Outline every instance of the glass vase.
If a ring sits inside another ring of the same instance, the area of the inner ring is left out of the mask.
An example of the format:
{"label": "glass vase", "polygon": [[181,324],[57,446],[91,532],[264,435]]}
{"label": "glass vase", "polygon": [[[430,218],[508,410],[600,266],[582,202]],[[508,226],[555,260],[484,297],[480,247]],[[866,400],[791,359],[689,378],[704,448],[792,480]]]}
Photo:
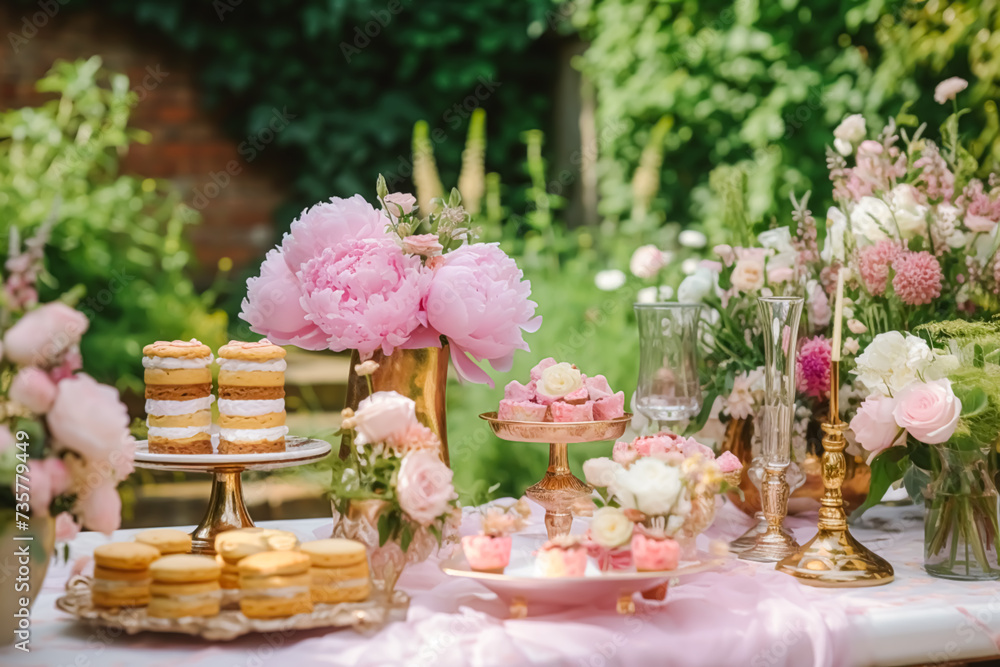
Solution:
{"label": "glass vase", "polygon": [[635,307],[640,339],[640,364],[636,398],[636,409],[654,422],[678,423],[696,416],[702,408],[702,393],[698,370],[698,329],[702,307],[698,304],[672,303],[636,303]]}
{"label": "glass vase", "polygon": [[994,580],[1000,578],[998,527],[998,494],[988,462],[989,449],[960,450],[946,445],[934,448],[932,458],[933,468],[931,481],[925,489],[925,545],[924,568],[932,576],[957,580]]}

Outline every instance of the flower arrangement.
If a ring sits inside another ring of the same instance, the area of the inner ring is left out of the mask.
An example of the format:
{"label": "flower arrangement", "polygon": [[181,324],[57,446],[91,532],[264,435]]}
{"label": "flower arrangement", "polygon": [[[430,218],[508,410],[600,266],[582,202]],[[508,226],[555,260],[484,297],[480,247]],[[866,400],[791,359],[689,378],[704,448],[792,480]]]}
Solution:
{"label": "flower arrangement", "polygon": [[79,343],[89,324],[86,316],[60,300],[39,305],[35,281],[43,270],[43,253],[52,221],[41,226],[21,247],[16,228],[12,229],[9,255],[5,263],[0,308],[0,469],[3,478],[3,516],[0,527],[29,515],[36,518],[55,517],[56,540],[69,541],[83,527],[109,534],[120,526],[121,502],[116,485],[132,472],[135,442],[129,431],[129,416],[116,390],[78,372],[82,365]]}
{"label": "flower arrangement", "polygon": [[359,195],[346,199],[334,198],[303,211],[279,246],[267,253],[258,277],[248,279],[248,291],[240,316],[255,331],[280,344],[289,344],[312,350],[357,350],[364,361],[379,351],[388,356],[396,349],[440,347],[444,338],[450,345],[452,363],[461,377],[474,382],[494,384],[476,361],[488,361],[495,370],[509,371],[515,350],[529,350],[522,333],[536,331],[542,322],[530,297],[531,288],[514,261],[495,243],[474,243],[475,234],[456,190],[446,201],[434,200],[434,209],[421,219],[413,195],[389,192],[381,175],[376,186],[381,210],[376,210]]}

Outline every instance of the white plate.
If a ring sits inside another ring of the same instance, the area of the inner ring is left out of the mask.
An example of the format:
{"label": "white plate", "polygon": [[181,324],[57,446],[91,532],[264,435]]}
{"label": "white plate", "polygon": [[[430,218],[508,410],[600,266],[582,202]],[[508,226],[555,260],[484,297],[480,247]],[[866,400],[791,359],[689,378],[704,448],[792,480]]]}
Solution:
{"label": "white plate", "polygon": [[[281,463],[320,458],[331,452],[331,445],[325,441],[292,436],[285,436],[286,449],[280,452],[241,454],[206,454],[192,455],[160,453],[149,453],[147,440],[137,441],[135,456],[136,463],[141,467],[157,467],[174,465],[195,467],[240,466]],[[212,434],[213,450],[218,448],[217,434]]]}

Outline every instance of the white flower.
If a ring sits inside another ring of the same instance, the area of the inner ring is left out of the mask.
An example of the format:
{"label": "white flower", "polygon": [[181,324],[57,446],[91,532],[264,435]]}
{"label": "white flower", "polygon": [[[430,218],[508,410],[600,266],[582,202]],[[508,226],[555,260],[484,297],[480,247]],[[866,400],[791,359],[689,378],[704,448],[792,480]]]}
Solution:
{"label": "white flower", "polygon": [[373,360],[368,360],[354,366],[355,373],[360,377],[371,376],[379,368],[379,364]]}
{"label": "white flower", "polygon": [[583,470],[587,483],[595,487],[605,488],[613,485],[616,472],[623,467],[618,463],[607,457],[600,457],[586,460],[583,464]]}
{"label": "white flower", "polygon": [[656,303],[658,300],[658,287],[647,287],[638,291],[636,299],[638,303]]}
{"label": "white flower", "polygon": [[700,263],[698,259],[694,258],[688,258],[683,261],[681,265],[682,272],[686,275],[690,275],[694,273],[699,267]]}
{"label": "white flower", "polygon": [[852,210],[850,216],[851,229],[856,239],[866,241],[871,245],[895,235],[895,225],[891,210],[886,202],[876,197],[866,196],[859,201]]}
{"label": "white flower", "polygon": [[699,267],[695,272],[685,278],[680,284],[677,291],[678,301],[686,303],[700,303],[713,292],[717,278],[717,273],[706,267]]}
{"label": "white flower", "polygon": [[353,419],[357,433],[354,443],[360,445],[384,442],[392,435],[404,432],[412,425],[417,423],[414,401],[395,392],[377,392],[360,402],[358,409],[354,414]]}
{"label": "white flower", "polygon": [[866,325],[857,319],[852,318],[848,320],[847,325],[848,329],[853,333],[859,335],[866,333],[868,329]]}
{"label": "white flower", "polygon": [[958,93],[964,90],[968,87],[968,82],[960,77],[951,77],[941,82],[936,86],[934,94],[934,99],[937,103],[942,104],[954,99]]}
{"label": "white flower", "polygon": [[626,275],[621,271],[617,269],[601,270],[595,276],[595,284],[597,288],[603,291],[614,291],[622,287],[626,281]]}
{"label": "white flower", "polygon": [[697,249],[704,248],[707,244],[707,236],[700,231],[689,229],[681,231],[678,237],[678,241],[680,245],[689,248]]}
{"label": "white flower", "polygon": [[[851,144],[859,144],[867,135],[866,121],[861,114],[853,114],[844,118],[842,122],[835,128],[834,133],[835,138]],[[847,156],[849,153],[841,153]]]}
{"label": "white flower", "polygon": [[826,220],[827,234],[821,256],[826,264],[843,263],[845,259],[845,251],[844,238],[847,228],[847,218],[839,208],[829,207]]}
{"label": "white flower", "polygon": [[724,411],[730,416],[736,419],[747,419],[753,414],[757,398],[754,394],[760,390],[763,379],[763,371],[758,369],[742,373],[734,379],[733,389],[730,395],[726,400]]}
{"label": "white flower", "polygon": [[926,220],[928,208],[918,203],[915,197],[915,188],[907,184],[899,184],[888,194],[897,227],[902,238],[909,239],[926,234],[928,229]]}
{"label": "white flower", "polygon": [[536,392],[540,395],[554,399],[561,398],[583,387],[583,379],[580,371],[569,363],[563,362],[547,367],[542,371],[536,387]]}
{"label": "white flower", "polygon": [[850,356],[855,354],[859,351],[860,347],[859,341],[853,337],[848,337],[843,343],[842,354],[846,356]]}
{"label": "white flower", "polygon": [[793,245],[790,229],[787,227],[778,227],[778,228],[766,230],[758,235],[758,241],[762,247],[775,250],[777,254],[790,253],[794,253],[795,249]]}
{"label": "white flower", "polygon": [[615,548],[627,544],[632,536],[633,524],[620,509],[612,507],[603,507],[594,512],[590,527],[590,533],[593,540],[601,546],[608,548]]}
{"label": "white flower", "polygon": [[636,276],[643,279],[647,279],[655,277],[664,266],[667,261],[663,253],[654,245],[645,245],[636,249],[630,261],[630,270]]}
{"label": "white flower", "polygon": [[674,293],[673,288],[668,285],[661,285],[658,289],[658,297],[660,302],[669,301],[673,297]]}
{"label": "white flower", "polygon": [[835,150],[842,156],[846,157],[851,155],[854,149],[852,144],[845,140],[839,138],[835,138],[833,144]]}
{"label": "white flower", "polygon": [[878,335],[856,360],[856,367],[854,371],[860,381],[870,392],[885,396],[895,396],[910,384],[920,379],[936,360],[935,354],[922,338],[894,331]]}
{"label": "white flower", "polygon": [[643,457],[638,460],[628,469],[622,468],[616,472],[614,485],[616,497],[623,508],[636,509],[648,515],[654,516],[670,514],[687,493],[681,470],[657,458]]}

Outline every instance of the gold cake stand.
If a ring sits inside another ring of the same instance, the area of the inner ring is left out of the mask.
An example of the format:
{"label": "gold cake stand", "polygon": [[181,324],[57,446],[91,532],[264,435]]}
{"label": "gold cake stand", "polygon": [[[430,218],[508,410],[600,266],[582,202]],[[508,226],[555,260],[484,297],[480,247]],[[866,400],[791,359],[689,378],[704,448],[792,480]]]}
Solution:
{"label": "gold cake stand", "polygon": [[618,438],[623,434],[633,415],[628,413],[618,419],[587,422],[527,422],[499,420],[496,412],[481,413],[480,418],[488,422],[494,433],[502,439],[513,442],[549,443],[549,463],[544,478],[527,489],[525,495],[546,509],[545,524],[549,537],[569,534],[573,517],[571,509],[576,501],[590,496],[594,488],[573,475],[569,467],[567,445],[577,443],[596,442]]}
{"label": "gold cake stand", "polygon": [[228,530],[254,526],[244,501],[241,478],[242,471],[266,471],[308,464],[321,460],[331,452],[331,445],[324,441],[290,436],[285,438],[286,448],[281,452],[250,454],[216,454],[192,455],[149,453],[146,440],[137,442],[135,457],[135,467],[167,471],[208,473],[213,475],[212,489],[205,515],[198,526],[192,533],[192,553],[214,554],[215,535]]}

